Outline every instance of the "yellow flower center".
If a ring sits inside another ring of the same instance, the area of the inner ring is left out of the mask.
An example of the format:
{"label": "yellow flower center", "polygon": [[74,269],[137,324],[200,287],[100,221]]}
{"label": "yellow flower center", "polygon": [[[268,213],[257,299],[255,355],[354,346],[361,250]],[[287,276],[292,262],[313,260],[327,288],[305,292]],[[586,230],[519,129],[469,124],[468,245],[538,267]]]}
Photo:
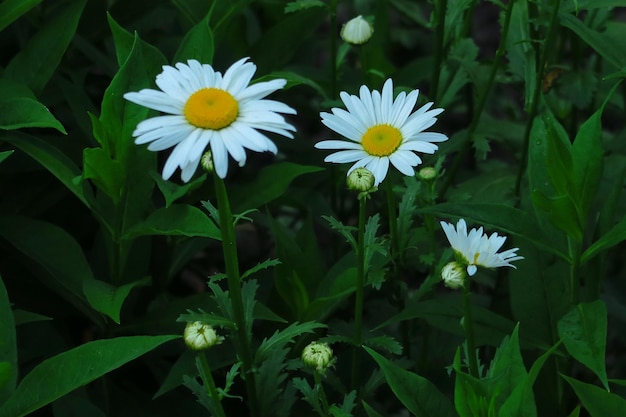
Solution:
{"label": "yellow flower center", "polygon": [[237,117],[239,113],[239,108],[237,100],[227,91],[214,88],[203,88],[190,96],[184,107],[184,115],[188,122],[194,126],[205,129],[219,130],[230,125]]}
{"label": "yellow flower center", "polygon": [[362,138],[362,145],[365,151],[371,155],[380,157],[392,155],[400,145],[402,141],[402,135],[399,129],[387,124],[374,125],[366,131]]}

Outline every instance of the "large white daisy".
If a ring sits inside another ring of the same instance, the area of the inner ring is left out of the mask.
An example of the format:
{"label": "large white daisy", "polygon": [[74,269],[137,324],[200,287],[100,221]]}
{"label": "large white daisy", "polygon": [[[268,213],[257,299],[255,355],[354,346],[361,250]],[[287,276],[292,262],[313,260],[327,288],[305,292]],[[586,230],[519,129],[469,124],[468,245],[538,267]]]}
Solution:
{"label": "large white daisy", "polygon": [[186,183],[192,177],[206,148],[210,146],[215,172],[223,179],[228,172],[228,154],[243,167],[246,161],[246,149],[258,152],[268,151],[276,153],[277,149],[274,143],[258,130],[272,132],[291,138],[295,128],[277,113],[296,114],[295,110],[280,102],[263,98],[284,86],[287,81],[280,79],[249,85],[257,67],[245,58],[234,63],[223,75],[209,65],[193,60],[171,66],[163,66],[163,72],[156,77],[156,84],[161,90],[145,89],[124,94],[124,98],[134,103],[168,114],[144,120],[138,124],[133,134],[136,138],[135,144],[149,144],[148,150],[158,151],[174,147],[163,168],[163,178],[168,180],[179,166],[182,170],[181,177]]}
{"label": "large white daisy", "polygon": [[433,154],[439,147],[432,142],[441,142],[449,139],[443,133],[423,132],[436,122],[436,117],[443,109],[429,110],[434,103],[428,103],[411,114],[419,96],[418,90],[413,90],[408,94],[401,92],[394,100],[392,79],[388,79],[384,84],[382,92],[371,91],[365,86],[360,87],[360,97],[342,91],[340,96],[348,111],[334,107],[330,113],[321,113],[322,123],[349,140],[329,140],[320,142],[315,145],[318,149],[331,149],[340,151],[331,154],[325,158],[325,162],[342,163],[355,162],[349,170],[348,174],[358,167],[365,167],[374,174],[377,185],[385,179],[390,163],[406,176],[414,175],[414,168],[423,161],[414,152]]}
{"label": "large white daisy", "polygon": [[516,268],[511,262],[525,258],[516,254],[518,248],[510,249],[500,253],[497,253],[507,238],[494,232],[489,237],[483,233],[483,228],[473,229],[468,233],[466,223],[463,218],[457,222],[456,230],[453,224],[442,222],[440,223],[450,244],[461,262],[466,265],[468,274],[472,277],[476,272],[478,267],[493,268],[506,266]]}

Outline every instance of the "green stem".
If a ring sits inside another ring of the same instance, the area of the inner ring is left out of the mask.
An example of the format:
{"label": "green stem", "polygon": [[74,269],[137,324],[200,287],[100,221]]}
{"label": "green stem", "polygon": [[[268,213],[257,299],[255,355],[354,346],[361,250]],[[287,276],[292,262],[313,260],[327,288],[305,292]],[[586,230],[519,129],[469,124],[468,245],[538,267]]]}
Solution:
{"label": "green stem", "polygon": [[323,417],[330,416],[329,411],[330,407],[321,381],[321,374],[315,369],[314,374],[315,387],[318,392],[319,398],[321,402],[323,413]]}
{"label": "green stem", "polygon": [[337,37],[339,36],[338,32],[337,13],[337,0],[332,0],[330,3],[330,39],[331,79],[331,97],[334,101],[338,96],[337,87]]}
{"label": "green stem", "polygon": [[548,55],[552,48],[553,37],[558,15],[560,0],[554,0],[554,5],[548,29],[539,60],[537,71],[537,75],[529,110],[529,115],[524,134],[524,144],[522,148],[522,155],[515,185],[515,196],[519,197],[521,189],[521,181],[526,167],[528,156],[530,140],[530,134],[534,120],[538,110],[539,95],[541,90],[544,69]]}
{"label": "green stem", "polygon": [[463,302],[464,310],[463,327],[466,335],[467,347],[467,351],[470,369],[470,373],[474,378],[479,378],[479,373],[476,355],[476,348],[474,336],[471,299],[470,280],[468,276],[463,291]]}
{"label": "green stem", "polygon": [[471,150],[472,138],[477,128],[486,104],[489,95],[493,86],[497,72],[501,59],[504,55],[506,50],[506,43],[508,35],[512,12],[512,8],[515,2],[513,0],[508,2],[507,8],[505,12],[505,18],[502,30],[502,34],[498,48],[492,65],[486,85],[482,90],[469,127],[466,135],[463,139],[462,147],[461,151],[457,154],[451,167],[448,171],[448,174],[440,192],[440,196],[443,197],[454,179],[466,154]]}
{"label": "green stem", "polygon": [[431,79],[430,94],[431,100],[436,102],[438,99],[438,89],[439,81],[445,48],[444,42],[445,38],[445,21],[447,6],[447,0],[440,0],[435,3],[435,10],[437,22],[436,23],[436,35],[434,59]]}
{"label": "green stem", "polygon": [[218,417],[226,417],[224,410],[221,403],[221,399],[218,393],[211,371],[210,367],[206,358],[205,351],[199,351],[198,354],[198,358],[201,366],[200,373],[202,379],[204,383],[207,390],[209,396],[212,400],[216,412]]}
{"label": "green stem", "polygon": [[399,249],[398,237],[397,224],[397,217],[395,199],[393,191],[393,182],[389,181],[385,184],[386,191],[387,205],[388,211],[389,231],[391,243],[391,255],[392,261],[394,265],[394,270],[398,255]]}
{"label": "green stem", "polygon": [[213,174],[218,206],[223,252],[225,263],[229,293],[233,309],[233,313],[237,328],[237,336],[244,376],[248,397],[248,404],[252,416],[256,416],[258,412],[255,378],[249,338],[247,332],[248,326],[245,315],[242,294],[236,242],[234,229],[233,218],[226,189],[224,182],[217,174]]}
{"label": "green stem", "polygon": [[571,261],[569,269],[570,269],[570,290],[571,302],[572,306],[578,305],[580,299],[579,292],[580,284],[579,271],[581,252],[581,245],[568,236],[568,248]]}
{"label": "green stem", "polygon": [[359,197],[359,215],[358,226],[357,249],[357,277],[354,312],[354,344],[352,370],[351,386],[355,389],[357,385],[359,377],[359,364],[360,346],[362,342],[362,323],[365,277],[365,266],[364,235],[366,211],[366,204],[367,196],[363,195]]}

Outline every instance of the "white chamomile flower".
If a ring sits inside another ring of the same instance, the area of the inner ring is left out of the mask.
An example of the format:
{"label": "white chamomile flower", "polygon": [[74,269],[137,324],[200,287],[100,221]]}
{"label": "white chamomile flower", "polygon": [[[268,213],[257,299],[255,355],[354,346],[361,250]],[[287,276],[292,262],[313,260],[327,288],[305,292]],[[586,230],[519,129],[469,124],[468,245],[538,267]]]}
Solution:
{"label": "white chamomile flower", "polygon": [[381,183],[386,177],[390,163],[404,175],[414,176],[414,167],[422,163],[422,159],[413,152],[432,154],[439,148],[432,142],[441,142],[449,139],[443,133],[423,132],[436,122],[436,117],[443,109],[429,110],[434,103],[428,103],[412,113],[418,98],[419,90],[413,90],[408,94],[401,92],[394,100],[392,79],[388,79],[384,84],[382,92],[371,91],[365,86],[360,87],[360,96],[351,95],[342,91],[340,96],[348,111],[338,108],[332,108],[330,113],[321,113],[322,123],[349,140],[328,140],[317,143],[315,148],[340,150],[327,156],[324,162],[343,163],[355,162],[347,174],[359,167],[365,167],[373,173],[376,180],[375,186]]}
{"label": "white chamomile flower", "polygon": [[242,167],[246,161],[246,149],[258,152],[268,151],[276,153],[277,149],[273,142],[257,130],[262,130],[293,138],[292,132],[296,129],[277,113],[296,114],[295,110],[280,102],[263,98],[285,86],[286,80],[280,79],[249,85],[257,67],[245,58],[234,63],[223,75],[209,65],[193,60],[171,66],[163,66],[163,72],[156,77],[156,84],[161,90],[145,89],[124,94],[124,98],[132,102],[168,114],[141,121],[133,133],[136,145],[149,143],[148,150],[158,151],[174,147],[163,169],[163,179],[169,179],[178,167],[182,170],[181,177],[186,183],[192,177],[205,151],[209,145],[217,175],[223,179],[228,173],[228,154]]}
{"label": "white chamomile flower", "polygon": [[500,253],[497,253],[507,238],[494,232],[489,237],[483,233],[483,228],[475,229],[471,229],[468,235],[466,223],[463,218],[457,222],[456,230],[453,224],[444,222],[440,222],[448,240],[458,257],[467,267],[467,272],[469,276],[473,276],[476,272],[478,267],[493,268],[506,266],[516,268],[510,262],[525,258],[516,254],[518,248],[510,249]]}

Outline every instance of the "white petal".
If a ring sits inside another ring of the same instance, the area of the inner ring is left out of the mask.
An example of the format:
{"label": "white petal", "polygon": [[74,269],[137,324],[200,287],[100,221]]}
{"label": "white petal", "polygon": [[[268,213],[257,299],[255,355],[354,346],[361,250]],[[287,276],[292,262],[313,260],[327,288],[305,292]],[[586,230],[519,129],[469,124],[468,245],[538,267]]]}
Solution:
{"label": "white petal", "polygon": [[325,162],[342,163],[354,162],[367,156],[367,155],[364,151],[354,150],[344,150],[342,151],[336,152],[329,155],[324,159]]}
{"label": "white petal", "polygon": [[327,141],[322,141],[315,144],[316,149],[350,149],[355,150],[357,149],[361,150],[363,149],[362,145],[353,142],[337,140],[325,140]]}
{"label": "white petal", "polygon": [[227,150],[223,142],[223,138],[217,136],[212,139],[210,143],[215,172],[221,178],[225,178],[227,174],[228,168],[228,155]]}
{"label": "white petal", "polygon": [[148,108],[166,113],[181,115],[183,112],[184,102],[157,90],[144,89],[139,92],[130,92],[123,95],[124,99]]}

